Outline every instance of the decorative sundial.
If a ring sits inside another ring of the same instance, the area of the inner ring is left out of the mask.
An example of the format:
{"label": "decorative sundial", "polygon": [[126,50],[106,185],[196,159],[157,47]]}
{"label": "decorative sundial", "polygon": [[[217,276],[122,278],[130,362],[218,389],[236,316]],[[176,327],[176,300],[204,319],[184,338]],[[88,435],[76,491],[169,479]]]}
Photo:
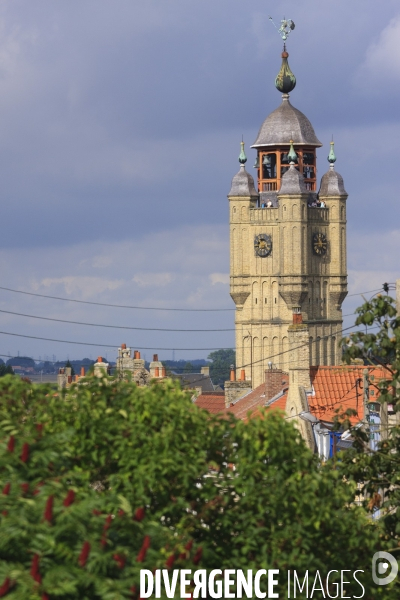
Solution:
{"label": "decorative sundial", "polygon": [[284,42],[286,41],[289,35],[295,28],[295,23],[290,19],[288,19],[284,18],[281,22],[281,26],[278,28],[275,24],[271,16],[269,16],[269,18],[277,30],[281,37]]}

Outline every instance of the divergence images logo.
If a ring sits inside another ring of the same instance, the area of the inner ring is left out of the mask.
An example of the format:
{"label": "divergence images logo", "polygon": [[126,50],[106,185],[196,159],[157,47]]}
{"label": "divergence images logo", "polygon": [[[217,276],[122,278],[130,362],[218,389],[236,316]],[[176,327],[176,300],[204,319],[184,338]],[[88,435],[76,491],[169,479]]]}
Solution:
{"label": "divergence images logo", "polygon": [[[378,585],[386,585],[392,582],[396,577],[398,573],[398,564],[394,556],[386,552],[382,551],[374,554],[372,561],[372,575],[374,583]],[[388,574],[387,572],[390,565],[391,570]],[[386,575],[383,577],[379,576]]]}

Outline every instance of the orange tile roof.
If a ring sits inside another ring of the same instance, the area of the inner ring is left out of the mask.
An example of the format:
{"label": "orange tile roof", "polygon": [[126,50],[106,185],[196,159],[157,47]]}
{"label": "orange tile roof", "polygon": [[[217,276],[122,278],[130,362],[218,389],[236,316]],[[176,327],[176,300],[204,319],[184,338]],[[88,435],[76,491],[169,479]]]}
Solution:
{"label": "orange tile roof", "polygon": [[[388,376],[388,371],[381,367],[368,367],[361,365],[345,365],[336,367],[328,366],[310,367],[310,376],[313,389],[313,394],[308,396],[308,401],[310,410],[318,419],[328,422],[333,422],[339,408],[341,413],[350,408],[357,411],[357,416],[349,418],[353,425],[364,418],[363,392],[362,387],[363,372],[366,368],[369,372],[369,378],[373,375],[375,379],[373,383],[376,384],[378,380]],[[376,392],[370,396],[371,401],[378,400],[378,392],[372,385],[370,389]],[[355,383],[361,379],[361,385]]]}
{"label": "orange tile roof", "polygon": [[204,409],[213,414],[224,412],[225,408],[225,396],[223,392],[217,393],[219,392],[214,393],[211,392],[207,393],[203,393],[197,397],[194,403],[199,407]]}
{"label": "orange tile roof", "polygon": [[[270,399],[265,396],[265,383],[263,383],[245,396],[239,400],[230,407],[225,410],[232,414],[237,418],[243,420],[247,420],[249,416],[251,418],[261,415],[261,410]],[[285,394],[267,408],[273,409],[279,408],[285,412],[286,401],[287,395]]]}

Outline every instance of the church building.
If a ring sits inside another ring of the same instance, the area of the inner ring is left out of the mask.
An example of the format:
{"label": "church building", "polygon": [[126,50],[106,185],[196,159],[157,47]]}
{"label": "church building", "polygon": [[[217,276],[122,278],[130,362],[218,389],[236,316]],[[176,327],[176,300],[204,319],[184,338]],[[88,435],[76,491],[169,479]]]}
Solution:
{"label": "church building", "polygon": [[[274,85],[282,95],[282,102],[263,122],[253,145],[257,152],[256,164],[257,182],[246,170],[246,158],[243,141],[239,158],[240,171],[234,176],[229,194],[230,246],[230,294],[236,306],[235,319],[236,341],[236,378],[243,378],[243,372],[251,390],[264,382],[266,369],[281,369],[287,373],[293,360],[309,377],[309,367],[323,365],[330,366],[342,363],[339,345],[342,327],[342,304],[347,294],[346,238],[346,193],[342,177],[335,171],[334,164],[336,160],[332,141],[328,159],[330,169],[323,175],[318,189],[317,162],[317,149],[322,146],[309,119],[292,104],[288,95],[295,89],[296,80],[288,65],[288,54],[284,45],[281,68]],[[301,352],[306,344],[308,352]]]}

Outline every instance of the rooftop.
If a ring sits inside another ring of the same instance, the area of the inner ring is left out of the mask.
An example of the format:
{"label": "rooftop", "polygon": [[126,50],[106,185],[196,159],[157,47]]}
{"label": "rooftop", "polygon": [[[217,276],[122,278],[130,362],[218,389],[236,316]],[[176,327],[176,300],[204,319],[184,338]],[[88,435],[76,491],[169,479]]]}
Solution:
{"label": "rooftop", "polygon": [[[310,376],[314,394],[308,396],[308,400],[310,412],[320,420],[326,422],[333,422],[338,410],[342,412],[350,408],[356,410],[358,416],[351,417],[350,421],[354,425],[364,418],[363,391],[362,387],[363,373],[366,368],[369,372],[369,377],[374,376],[374,385],[381,379],[388,376],[388,372],[382,367],[367,367],[363,365],[345,365],[334,367],[321,366],[310,368]],[[377,400],[379,391],[370,384],[370,396],[371,401]]]}
{"label": "rooftop", "polygon": [[305,146],[321,147],[322,143],[318,139],[315,134],[313,127],[307,117],[290,103],[288,94],[284,94],[282,104],[267,117],[260,128],[257,138],[252,147],[255,148],[268,146],[285,145],[289,145],[289,142],[292,138],[294,145]]}

